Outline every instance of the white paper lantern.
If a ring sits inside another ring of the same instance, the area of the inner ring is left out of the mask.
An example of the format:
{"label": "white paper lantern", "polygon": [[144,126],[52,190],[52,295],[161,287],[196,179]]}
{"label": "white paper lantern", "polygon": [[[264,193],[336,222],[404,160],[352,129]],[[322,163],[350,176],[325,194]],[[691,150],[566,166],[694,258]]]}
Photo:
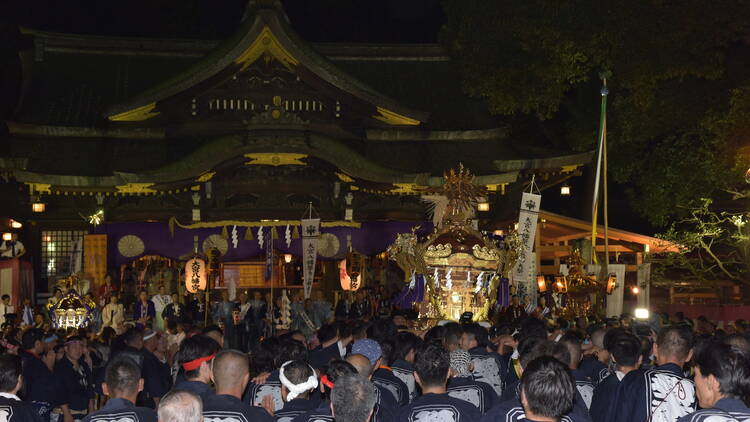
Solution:
{"label": "white paper lantern", "polygon": [[207,285],[206,264],[205,260],[197,257],[187,261],[185,268],[185,285],[188,292],[192,293],[196,293],[199,291],[204,291]]}

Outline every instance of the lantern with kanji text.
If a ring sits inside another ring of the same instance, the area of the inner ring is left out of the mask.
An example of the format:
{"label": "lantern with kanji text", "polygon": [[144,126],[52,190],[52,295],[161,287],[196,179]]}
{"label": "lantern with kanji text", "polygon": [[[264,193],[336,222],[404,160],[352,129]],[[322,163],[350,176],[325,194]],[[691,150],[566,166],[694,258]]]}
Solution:
{"label": "lantern with kanji text", "polygon": [[195,257],[187,261],[185,268],[185,285],[188,292],[192,293],[196,293],[199,291],[204,291],[207,286],[207,282],[206,261],[198,257]]}

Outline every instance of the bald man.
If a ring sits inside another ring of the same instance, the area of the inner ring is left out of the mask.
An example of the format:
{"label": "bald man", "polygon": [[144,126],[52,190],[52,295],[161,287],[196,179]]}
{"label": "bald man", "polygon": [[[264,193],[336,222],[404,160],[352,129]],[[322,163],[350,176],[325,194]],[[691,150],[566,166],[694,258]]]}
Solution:
{"label": "bald man", "polygon": [[203,398],[203,415],[206,420],[236,420],[240,414],[248,421],[271,422],[276,420],[262,408],[251,406],[241,401],[242,395],[249,381],[249,361],[247,355],[239,351],[233,350],[223,350],[213,359],[212,378],[216,388],[216,394]]}
{"label": "bald man", "polygon": [[[361,354],[351,354],[346,357],[346,361],[356,368],[360,376],[370,381],[375,371],[379,366],[380,359],[373,366],[369,358]],[[388,410],[395,411],[399,406],[392,392],[389,391],[380,385],[374,383],[376,390],[376,415],[378,412],[378,408],[384,408]]]}

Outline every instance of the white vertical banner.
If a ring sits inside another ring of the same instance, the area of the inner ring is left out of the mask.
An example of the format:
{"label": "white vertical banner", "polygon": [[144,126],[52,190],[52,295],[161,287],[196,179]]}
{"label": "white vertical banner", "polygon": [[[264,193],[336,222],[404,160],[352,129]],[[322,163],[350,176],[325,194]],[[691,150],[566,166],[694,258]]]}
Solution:
{"label": "white vertical banner", "polygon": [[522,195],[518,225],[518,231],[524,246],[524,250],[520,255],[517,263],[513,271],[513,279],[521,284],[529,286],[534,282],[536,274],[536,262],[533,253],[538,216],[541,200],[541,195],[524,192]]}
{"label": "white vertical banner", "polygon": [[650,289],[651,267],[651,262],[638,265],[637,270],[637,284],[640,289],[640,293],[637,296],[637,308],[649,308],[650,304]]}
{"label": "white vertical banner", "polygon": [[612,294],[607,296],[607,303],[606,316],[611,317],[615,316],[619,317],[623,312],[623,305],[625,285],[626,264],[609,264],[607,268],[610,273],[615,273],[617,280],[617,284],[615,289]]}
{"label": "white vertical banner", "polygon": [[320,219],[301,219],[302,235],[303,278],[304,294],[306,299],[310,297],[314,277],[317,258],[317,249],[318,239],[320,235]]}

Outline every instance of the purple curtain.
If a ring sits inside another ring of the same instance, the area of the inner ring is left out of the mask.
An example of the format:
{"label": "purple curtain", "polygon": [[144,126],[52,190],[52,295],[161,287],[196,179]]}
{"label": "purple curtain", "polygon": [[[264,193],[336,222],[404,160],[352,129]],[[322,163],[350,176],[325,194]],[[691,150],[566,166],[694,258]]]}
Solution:
{"label": "purple curtain", "polygon": [[510,296],[509,287],[510,287],[508,278],[502,277],[498,287],[498,296],[497,303],[499,307],[505,307],[509,306],[510,300]]}
{"label": "purple curtain", "polygon": [[[92,228],[92,234],[108,234],[108,266],[116,268],[141,256],[153,254],[175,259],[193,252],[195,235],[198,239],[198,247],[201,251],[204,240],[211,235],[221,235],[222,227],[202,229],[184,229],[174,226],[174,235],[170,234],[168,223],[108,223]],[[432,230],[431,223],[397,222],[363,222],[360,228],[341,227],[321,228],[321,232],[335,235],[340,245],[336,255],[326,259],[335,260],[341,259],[348,253],[347,240],[350,236],[353,249],[365,255],[371,256],[383,252],[395,240],[397,233],[409,233],[414,226],[422,227],[417,232],[419,236],[424,236]],[[240,237],[237,248],[233,248],[230,236],[228,252],[222,257],[222,262],[236,262],[265,255],[265,248],[258,245],[257,239],[249,240]],[[126,235],[137,235],[144,243],[144,252],[138,256],[128,257],[122,256],[118,249],[118,242]],[[279,239],[273,241],[273,248],[281,252],[301,256],[302,239],[292,239],[291,245],[287,247],[284,236],[280,234]],[[283,234],[284,225],[276,228]],[[238,231],[244,234],[244,229],[238,227]],[[318,257],[323,261],[327,258]],[[232,226],[227,227],[231,232]]]}
{"label": "purple curtain", "polygon": [[394,305],[399,308],[404,309],[412,308],[413,304],[416,302],[420,302],[424,299],[425,279],[424,275],[417,274],[415,277],[415,284],[412,289],[408,283],[403,287],[402,291],[398,294],[394,300]]}

